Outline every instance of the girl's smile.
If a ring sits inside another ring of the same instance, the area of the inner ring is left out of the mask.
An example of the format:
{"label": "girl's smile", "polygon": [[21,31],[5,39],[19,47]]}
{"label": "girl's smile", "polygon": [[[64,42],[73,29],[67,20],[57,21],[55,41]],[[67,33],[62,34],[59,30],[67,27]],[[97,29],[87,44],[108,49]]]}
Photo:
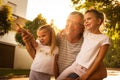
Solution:
{"label": "girl's smile", "polygon": [[96,31],[99,32],[99,28],[101,20],[97,18],[96,17],[94,14],[89,12],[90,13],[86,13],[84,17],[84,23],[85,29],[86,29],[94,33],[96,33]]}

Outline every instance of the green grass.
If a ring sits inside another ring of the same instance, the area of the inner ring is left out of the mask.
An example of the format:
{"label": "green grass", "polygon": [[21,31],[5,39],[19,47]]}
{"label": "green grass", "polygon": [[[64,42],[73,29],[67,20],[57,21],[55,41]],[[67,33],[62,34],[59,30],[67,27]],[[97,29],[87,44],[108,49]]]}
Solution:
{"label": "green grass", "polygon": [[24,76],[28,76],[29,75],[29,71],[31,70],[23,69],[0,69],[0,77],[11,77]]}

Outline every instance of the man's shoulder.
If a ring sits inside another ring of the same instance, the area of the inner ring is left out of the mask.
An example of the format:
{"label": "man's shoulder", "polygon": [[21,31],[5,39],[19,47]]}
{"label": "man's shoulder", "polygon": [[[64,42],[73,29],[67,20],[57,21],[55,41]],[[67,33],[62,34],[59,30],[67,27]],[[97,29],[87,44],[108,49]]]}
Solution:
{"label": "man's shoulder", "polygon": [[65,38],[65,34],[60,32],[60,33],[57,34],[57,38],[60,39],[61,39]]}

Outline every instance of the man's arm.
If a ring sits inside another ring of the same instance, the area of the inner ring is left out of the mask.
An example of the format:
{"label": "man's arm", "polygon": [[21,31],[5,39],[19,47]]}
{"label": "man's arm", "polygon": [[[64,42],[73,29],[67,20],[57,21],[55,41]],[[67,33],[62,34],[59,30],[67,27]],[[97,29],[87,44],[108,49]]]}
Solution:
{"label": "man's arm", "polygon": [[54,64],[54,71],[55,79],[59,76],[58,63],[58,54],[55,55]]}

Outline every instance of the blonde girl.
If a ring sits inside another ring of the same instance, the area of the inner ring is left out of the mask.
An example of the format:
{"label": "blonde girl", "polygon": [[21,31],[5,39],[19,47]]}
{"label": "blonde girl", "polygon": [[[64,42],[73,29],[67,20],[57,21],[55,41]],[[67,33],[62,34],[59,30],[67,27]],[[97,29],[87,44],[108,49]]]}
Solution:
{"label": "blonde girl", "polygon": [[22,33],[23,41],[25,42],[26,48],[30,48],[32,49],[27,49],[32,58],[34,59],[32,65],[31,64],[31,69],[29,79],[32,80],[50,80],[52,74],[53,75],[54,75],[54,71],[55,57],[58,53],[58,47],[56,45],[56,37],[54,29],[49,25],[43,25],[45,26],[40,26],[37,31],[37,34],[38,38],[36,41],[30,33],[22,29],[23,30],[19,29],[18,28],[18,33],[19,31],[24,33]]}

